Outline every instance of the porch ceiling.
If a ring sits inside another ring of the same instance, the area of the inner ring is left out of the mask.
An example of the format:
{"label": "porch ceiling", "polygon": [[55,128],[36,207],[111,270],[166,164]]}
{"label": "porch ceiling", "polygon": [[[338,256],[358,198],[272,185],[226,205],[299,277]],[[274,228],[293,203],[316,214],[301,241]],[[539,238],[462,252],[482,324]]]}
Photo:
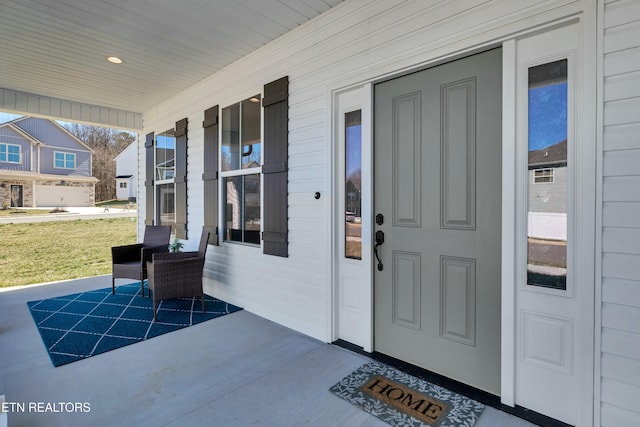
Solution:
{"label": "porch ceiling", "polygon": [[[0,54],[0,89],[131,112],[139,113],[190,86],[338,4],[341,0],[112,0],[3,0],[0,13],[0,40],[4,41]],[[106,61],[111,55],[121,58],[125,63],[117,65]]]}

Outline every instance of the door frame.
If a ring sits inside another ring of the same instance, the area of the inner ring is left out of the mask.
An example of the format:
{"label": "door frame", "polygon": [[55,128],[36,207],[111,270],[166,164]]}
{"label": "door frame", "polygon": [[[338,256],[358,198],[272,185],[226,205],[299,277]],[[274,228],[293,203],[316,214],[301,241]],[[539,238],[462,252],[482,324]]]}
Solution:
{"label": "door frame", "polygon": [[[11,184],[10,191],[11,198],[10,196],[12,206],[10,207],[23,207],[24,205],[24,185],[20,184]],[[14,188],[19,188],[19,202],[17,206],[13,206],[13,194]]]}
{"label": "door frame", "polygon": [[[365,85],[362,102],[373,107],[373,87],[376,83],[405,75],[500,46],[503,51],[502,148],[502,203],[501,276],[501,403],[511,407],[515,406],[515,369],[517,338],[515,325],[516,313],[515,309],[516,249],[518,242],[515,237],[517,212],[515,174],[515,146],[504,141],[515,141],[516,131],[516,40],[578,21],[582,28],[581,40],[584,69],[581,76],[583,87],[583,117],[580,130],[586,148],[580,160],[580,175],[584,177],[591,176],[594,180],[582,182],[578,191],[583,204],[594,206],[591,211],[576,218],[576,231],[583,234],[583,241],[590,242],[576,260],[576,265],[591,267],[575,269],[581,273],[575,278],[584,282],[586,298],[580,308],[578,337],[580,354],[585,355],[579,367],[581,382],[579,402],[579,425],[591,425],[599,411],[599,387],[596,387],[595,340],[597,333],[594,328],[598,321],[595,310],[595,299],[596,213],[597,176],[596,159],[598,100],[596,87],[598,61],[596,13],[595,7],[585,6],[571,15],[561,17],[551,22],[537,23],[532,27],[494,40],[479,46],[461,48],[457,51],[444,53],[425,62],[384,75],[377,75],[357,85],[345,85],[330,91],[331,107],[330,121],[332,140],[329,170],[334,194],[331,201],[331,209],[335,214],[341,194],[337,178],[339,171],[336,166],[337,154],[340,149],[336,136],[339,131],[335,108],[337,97],[340,93],[361,85]],[[336,215],[332,215],[331,233],[332,249],[330,299],[331,341],[340,339],[338,332],[339,258],[336,250],[338,221]],[[370,316],[361,319],[368,333],[363,350],[373,352],[373,275],[368,293],[371,309]],[[363,149],[373,153],[373,137],[367,142],[363,141]],[[372,188],[369,209],[373,212],[373,192]],[[367,240],[373,242],[373,226]]]}
{"label": "door frame", "polygon": [[[331,164],[334,168],[331,174],[334,181],[334,197],[332,202],[333,222],[332,242],[334,257],[332,268],[333,280],[330,317],[332,321],[332,340],[344,339],[363,348],[366,352],[373,352],[373,261],[372,257],[373,215],[373,122],[373,84],[367,83],[342,89],[333,93],[332,100],[332,113],[334,158]],[[362,121],[361,143],[362,147],[362,172],[361,177],[363,190],[361,199],[362,221],[362,260],[346,259],[344,255],[345,232],[343,226],[345,221],[344,212],[345,160],[344,113],[360,109]],[[346,326],[339,323],[343,318],[350,323]],[[354,334],[359,334],[358,339],[349,339]],[[344,276],[351,276],[346,284]]]}
{"label": "door frame", "polygon": [[[526,263],[526,222],[523,218],[527,211],[526,190],[526,156],[521,143],[527,139],[516,123],[526,120],[522,84],[516,77],[527,64],[518,50],[518,42],[562,27],[577,26],[580,39],[576,48],[582,65],[575,73],[575,94],[579,102],[572,131],[577,142],[573,150],[570,182],[574,180],[568,202],[571,216],[568,229],[571,248],[567,255],[573,265],[568,267],[568,276],[572,277],[572,286],[564,294],[565,299],[579,297],[575,315],[576,357],[575,374],[579,382],[576,415],[576,425],[593,425],[600,398],[594,393],[597,370],[595,363],[596,312],[595,305],[596,274],[595,270],[596,242],[596,154],[597,140],[596,131],[597,115],[596,70],[597,66],[595,16],[585,13],[539,31],[528,33],[503,43],[503,134],[502,257],[502,362],[501,402],[509,407],[518,404],[516,392],[517,365],[521,360],[524,333],[519,330],[521,321],[517,293],[525,289]],[[546,292],[540,288],[536,292]]]}

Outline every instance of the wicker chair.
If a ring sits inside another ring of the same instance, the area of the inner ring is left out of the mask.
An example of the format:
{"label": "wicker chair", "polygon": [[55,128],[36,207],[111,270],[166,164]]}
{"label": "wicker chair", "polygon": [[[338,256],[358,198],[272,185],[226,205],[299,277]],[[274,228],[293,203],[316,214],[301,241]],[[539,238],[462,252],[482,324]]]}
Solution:
{"label": "wicker chair", "polygon": [[147,272],[146,263],[152,259],[152,254],[162,252],[168,252],[168,248],[171,231],[171,226],[146,226],[145,229],[143,243],[130,245],[111,247],[112,259],[112,293],[115,294],[115,278],[122,278],[133,279],[141,281],[141,288],[142,296],[144,296],[144,280],[147,279]]}
{"label": "wicker chair", "polygon": [[206,251],[210,234],[207,230],[203,229],[198,252],[158,253],[154,254],[151,262],[147,262],[148,284],[153,300],[153,319],[155,323],[158,304],[161,300],[188,297],[200,296],[203,313],[205,310],[204,295],[202,282]]}

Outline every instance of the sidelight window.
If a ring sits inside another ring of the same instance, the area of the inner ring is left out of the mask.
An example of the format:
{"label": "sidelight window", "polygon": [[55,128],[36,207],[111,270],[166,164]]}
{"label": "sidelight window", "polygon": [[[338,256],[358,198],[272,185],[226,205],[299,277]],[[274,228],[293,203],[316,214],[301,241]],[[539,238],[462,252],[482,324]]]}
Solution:
{"label": "sidelight window", "polygon": [[362,204],[361,200],[362,186],[362,131],[361,110],[357,110],[345,113],[345,187],[344,191],[345,197],[345,257],[360,260],[362,256]]}
{"label": "sidelight window", "polygon": [[566,290],[567,251],[568,159],[568,61],[565,59],[528,68],[528,75],[528,224],[527,265],[527,284],[535,286]]}

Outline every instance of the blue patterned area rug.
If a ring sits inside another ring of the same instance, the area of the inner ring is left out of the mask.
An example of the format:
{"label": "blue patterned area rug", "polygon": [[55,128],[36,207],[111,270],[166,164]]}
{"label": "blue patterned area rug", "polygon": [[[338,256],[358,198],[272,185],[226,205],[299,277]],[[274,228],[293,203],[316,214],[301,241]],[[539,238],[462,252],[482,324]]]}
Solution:
{"label": "blue patterned area rug", "polygon": [[331,392],[393,426],[420,427],[426,426],[433,427],[470,427],[474,425],[484,409],[484,405],[471,399],[410,375],[378,362],[371,362],[358,369],[330,388]]}
{"label": "blue patterned area rug", "polygon": [[205,294],[205,310],[203,314],[200,298],[186,298],[166,300],[161,301],[157,312],[157,322],[153,322],[153,309],[152,298],[140,296],[140,282],[118,286],[114,296],[111,288],[102,289],[42,300],[27,303],[54,366],[59,366],[135,343],[241,310],[241,308],[212,297]]}

